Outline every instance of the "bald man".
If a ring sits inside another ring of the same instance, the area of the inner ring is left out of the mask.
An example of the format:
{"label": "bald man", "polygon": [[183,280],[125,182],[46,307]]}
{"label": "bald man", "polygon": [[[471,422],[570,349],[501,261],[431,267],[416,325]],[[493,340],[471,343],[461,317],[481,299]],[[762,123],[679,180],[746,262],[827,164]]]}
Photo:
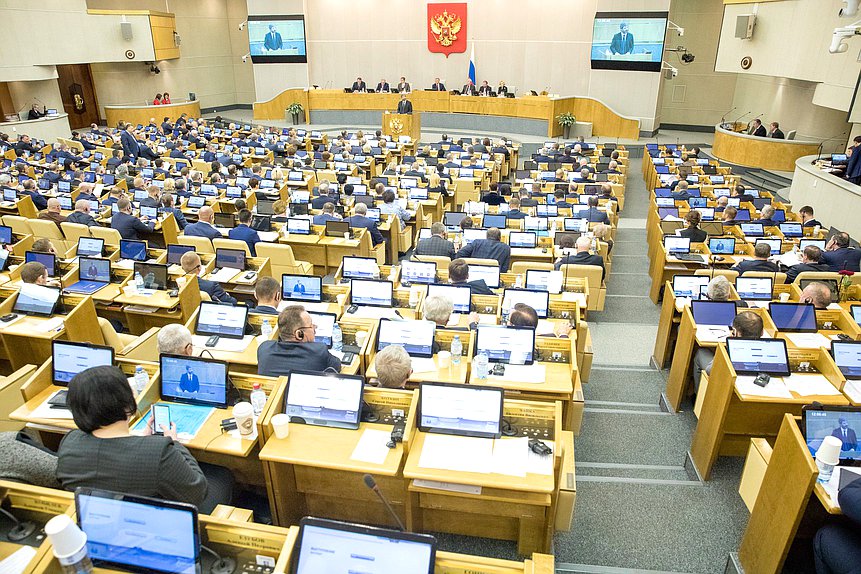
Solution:
{"label": "bald man", "polygon": [[199,209],[198,216],[198,222],[186,226],[183,233],[188,236],[195,236],[206,237],[210,239],[220,238],[224,237],[221,234],[212,224],[214,216],[214,212],[212,208],[208,206],[204,206]]}
{"label": "bald man", "polygon": [[47,200],[47,208],[38,214],[38,218],[41,219],[53,221],[59,229],[62,222],[66,221],[66,217],[62,215],[59,199],[52,197]]}
{"label": "bald man", "polygon": [[555,263],[555,269],[560,270],[563,265],[573,264],[580,265],[589,265],[601,267],[602,271],[602,280],[606,272],[602,256],[590,253],[592,245],[592,241],[589,237],[581,236],[575,242],[572,236],[568,235],[559,240],[561,249],[569,249],[576,246],[576,255],[567,255],[558,259]]}

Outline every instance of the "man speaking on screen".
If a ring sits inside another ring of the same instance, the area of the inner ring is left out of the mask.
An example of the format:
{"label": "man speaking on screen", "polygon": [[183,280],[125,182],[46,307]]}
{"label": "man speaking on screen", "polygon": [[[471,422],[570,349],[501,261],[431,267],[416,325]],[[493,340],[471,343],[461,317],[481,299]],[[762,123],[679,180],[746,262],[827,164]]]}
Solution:
{"label": "man speaking on screen", "polygon": [[633,53],[634,43],[634,37],[629,31],[629,27],[627,22],[622,22],[620,25],[620,32],[614,35],[610,47],[611,54],[621,54],[621,55]]}
{"label": "man speaking on screen", "polygon": [[276,30],[275,25],[269,25],[269,31],[266,35],[264,41],[264,48],[268,51],[272,51],[281,50],[283,46],[282,36]]}

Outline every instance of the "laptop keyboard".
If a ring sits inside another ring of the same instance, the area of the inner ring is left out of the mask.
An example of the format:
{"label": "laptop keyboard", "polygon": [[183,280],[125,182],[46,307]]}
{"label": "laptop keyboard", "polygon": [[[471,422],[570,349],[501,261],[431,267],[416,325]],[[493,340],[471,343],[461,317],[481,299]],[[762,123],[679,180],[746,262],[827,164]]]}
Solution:
{"label": "laptop keyboard", "polygon": [[705,262],[701,255],[685,253],[680,253],[678,254],[674,254],[674,257],[679,260],[685,261],[698,262]]}

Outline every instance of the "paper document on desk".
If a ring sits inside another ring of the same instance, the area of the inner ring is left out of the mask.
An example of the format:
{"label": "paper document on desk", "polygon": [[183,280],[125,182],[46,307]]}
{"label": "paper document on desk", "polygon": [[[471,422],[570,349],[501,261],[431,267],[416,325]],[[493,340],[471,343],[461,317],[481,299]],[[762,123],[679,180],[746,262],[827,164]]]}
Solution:
{"label": "paper document on desk", "polygon": [[31,560],[36,556],[37,549],[31,546],[21,546],[14,552],[0,562],[0,574],[22,574],[26,569]]}
{"label": "paper document on desk", "polygon": [[808,349],[817,349],[821,347],[830,347],[830,339],[819,333],[785,333],[786,338],[797,348]]}
{"label": "paper document on desk", "polygon": [[771,257],[770,259],[779,263],[787,267],[791,267],[797,265],[801,263],[799,256],[794,251],[790,250],[780,255],[781,256]]}
{"label": "paper document on desk", "polygon": [[692,299],[687,297],[675,297],[675,305],[676,311],[680,313],[683,312],[684,308],[690,306]]}
{"label": "paper document on desk", "polygon": [[412,357],[411,362],[412,368],[414,373],[435,373],[439,370],[434,358],[420,358]]}
{"label": "paper document on desk", "polygon": [[723,342],[730,335],[730,330],[728,327],[711,325],[697,325],[696,332],[696,339],[701,342],[714,343]]}
{"label": "paper document on desk", "polygon": [[206,347],[205,345],[210,336],[202,335],[192,335],[192,342],[193,346],[202,349],[206,348],[217,351],[226,352],[235,352],[240,353],[245,351],[250,345],[254,339],[254,335],[246,335],[240,339],[220,337],[217,343],[214,347]]}
{"label": "paper document on desk", "polygon": [[555,336],[555,324],[549,320],[543,319],[539,319],[538,324],[536,328],[536,335],[544,335]]}
{"label": "paper document on desk", "polygon": [[489,380],[517,382],[524,383],[532,383],[536,384],[545,382],[546,378],[546,368],[545,364],[535,363],[531,365],[505,365],[505,373],[501,376],[489,375]]}
{"label": "paper document on desk", "polygon": [[371,429],[364,429],[360,438],[350,457],[350,459],[378,465],[383,465],[390,450],[387,445],[392,434],[383,430]]}
{"label": "paper document on desk", "polygon": [[[170,416],[171,420],[176,426],[178,437],[182,442],[192,440],[196,435],[209,417],[215,412],[215,408],[196,405],[186,405],[178,403],[164,403],[169,405],[170,409]],[[144,417],[137,422],[131,429],[133,434],[142,434],[149,423],[152,411],[148,410]]]}
{"label": "paper document on desk", "polygon": [[461,317],[461,313],[451,313],[446,324],[446,327],[454,327],[459,325]]}
{"label": "paper document on desk", "polygon": [[783,378],[786,385],[789,390],[802,396],[823,395],[841,395],[840,391],[832,385],[824,375],[813,373],[793,373],[791,376]]}
{"label": "paper document on desk", "polygon": [[127,305],[125,308],[126,311],[136,313],[153,313],[159,310],[159,308],[150,306],[138,305]]}
{"label": "paper document on desk", "polygon": [[50,395],[44,402],[31,412],[28,418],[35,419],[47,419],[68,420],[72,420],[73,418],[71,411],[64,408],[54,408],[47,403],[62,390],[58,390]]}
{"label": "paper document on desk", "polygon": [[526,467],[527,473],[544,475],[549,476],[553,476],[554,464],[554,460],[555,446],[553,441],[547,440],[542,441],[554,451],[553,453],[546,455],[540,455],[529,449],[527,444],[527,465]]}
{"label": "paper document on desk", "polygon": [[219,282],[229,282],[241,272],[233,268],[226,267],[221,269],[216,273],[212,273],[206,278],[212,281]]}
{"label": "paper document on desk", "polygon": [[257,231],[261,241],[266,242],[270,242],[274,243],[278,241],[278,235],[279,235],[277,231],[268,231],[270,232]]}
{"label": "paper document on desk", "polygon": [[851,402],[861,403],[861,381],[846,381],[843,389],[843,393],[853,401]]}
{"label": "paper document on desk", "polygon": [[490,473],[493,469],[493,453],[494,439],[431,434],[426,434],[419,462],[419,467],[465,472]]}
{"label": "paper document on desk", "polygon": [[737,376],[736,381],[736,388],[740,394],[749,396],[777,398],[792,399],[793,397],[782,378],[772,377],[766,387],[761,387],[753,382],[756,376]]}
{"label": "paper document on desk", "polygon": [[576,302],[581,307],[586,307],[586,294],[579,292],[566,291],[562,293],[562,300],[566,302]]}
{"label": "paper document on desk", "polygon": [[493,453],[493,473],[522,477],[526,477],[527,459],[529,449],[528,444],[528,438],[524,437],[505,437],[494,440]]}

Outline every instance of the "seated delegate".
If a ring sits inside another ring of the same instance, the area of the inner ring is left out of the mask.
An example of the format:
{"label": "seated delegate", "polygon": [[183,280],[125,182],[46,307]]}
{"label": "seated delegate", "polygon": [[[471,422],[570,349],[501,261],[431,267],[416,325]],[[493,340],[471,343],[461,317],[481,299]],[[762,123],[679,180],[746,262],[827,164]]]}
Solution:
{"label": "seated delegate", "polygon": [[377,373],[376,378],[379,384],[384,388],[391,388],[400,389],[405,388],[406,384],[413,372],[410,356],[402,345],[389,345],[377,353],[375,357],[374,364]]}
{"label": "seated delegate", "polygon": [[[228,471],[220,467],[199,464],[184,446],[176,441],[176,426],[160,429],[164,434],[155,436],[150,425],[143,436],[132,436],[129,431],[129,422],[138,408],[126,375],[119,369],[109,365],[85,369],[70,381],[68,391],[68,406],[78,427],[63,438],[58,451],[57,479],[66,490],[73,490],[78,487],[89,487],[189,503],[198,506],[200,512],[208,514],[219,504],[231,504],[234,477]],[[204,473],[205,467],[211,474]]]}
{"label": "seated delegate", "polygon": [[294,370],[340,373],[341,363],[339,358],[330,353],[326,345],[315,341],[315,326],[311,317],[301,305],[289,305],[278,315],[278,341],[266,341],[258,347],[258,374],[275,377],[288,375]]}
{"label": "seated delegate", "polygon": [[[730,336],[737,337],[758,338],[763,336],[763,322],[761,317],[757,314],[751,311],[742,311],[734,317],[730,331]],[[700,382],[701,374],[704,370],[709,376],[712,368],[716,349],[712,348],[700,347],[694,357],[693,366],[694,391],[697,392]]]}

